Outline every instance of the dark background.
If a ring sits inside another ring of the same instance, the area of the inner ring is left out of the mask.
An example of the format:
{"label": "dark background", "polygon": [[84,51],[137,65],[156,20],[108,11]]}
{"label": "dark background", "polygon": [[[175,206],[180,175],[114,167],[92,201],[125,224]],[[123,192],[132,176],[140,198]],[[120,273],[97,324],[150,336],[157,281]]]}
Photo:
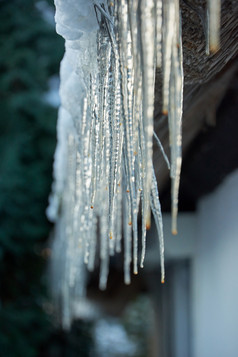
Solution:
{"label": "dark background", "polygon": [[56,34],[54,25],[46,21],[35,4],[42,3],[54,12],[53,1],[15,0],[1,0],[0,5],[0,357],[35,357],[87,356],[90,342],[90,324],[75,323],[70,333],[63,332],[55,322],[47,294],[47,264],[48,252],[47,245],[51,227],[45,215],[52,179],[52,162],[56,141],[56,128],[57,110],[45,102],[44,96],[48,89],[48,81],[51,76],[58,74],[60,61],[64,51],[63,39]]}

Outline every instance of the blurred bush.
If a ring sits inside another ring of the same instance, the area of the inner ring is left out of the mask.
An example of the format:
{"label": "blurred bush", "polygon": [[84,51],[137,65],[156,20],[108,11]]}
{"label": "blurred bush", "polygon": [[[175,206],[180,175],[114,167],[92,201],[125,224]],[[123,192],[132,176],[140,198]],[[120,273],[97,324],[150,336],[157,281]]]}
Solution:
{"label": "blurred bush", "polygon": [[27,357],[40,356],[45,357],[78,356],[81,347],[80,357],[87,356],[87,345],[90,341],[86,327],[79,324],[68,334],[53,326],[49,316],[42,307],[47,300],[46,285],[47,241],[51,227],[45,216],[52,177],[52,160],[56,142],[55,134],[57,110],[45,102],[44,96],[48,89],[49,78],[59,73],[59,63],[63,55],[63,41],[55,32],[54,22],[49,20],[53,10],[53,1],[13,0],[0,0],[0,277],[0,356],[9,357]]}

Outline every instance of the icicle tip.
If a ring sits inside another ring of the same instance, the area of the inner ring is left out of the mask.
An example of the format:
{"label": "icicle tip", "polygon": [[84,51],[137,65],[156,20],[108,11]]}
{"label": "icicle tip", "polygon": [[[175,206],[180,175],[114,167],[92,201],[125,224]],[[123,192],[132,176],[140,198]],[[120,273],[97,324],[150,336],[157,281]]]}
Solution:
{"label": "icicle tip", "polygon": [[171,231],[173,235],[177,235],[178,231],[177,230],[177,209],[176,207],[172,207],[172,218]]}
{"label": "icicle tip", "polygon": [[146,224],[146,229],[147,231],[150,230],[151,226],[151,224],[149,223]]}
{"label": "icicle tip", "polygon": [[151,226],[151,212],[150,209],[147,213],[146,222],[146,230],[150,230]]}
{"label": "icicle tip", "polygon": [[210,45],[209,50],[210,54],[214,54],[218,52],[220,48],[220,44],[218,43],[216,44]]}

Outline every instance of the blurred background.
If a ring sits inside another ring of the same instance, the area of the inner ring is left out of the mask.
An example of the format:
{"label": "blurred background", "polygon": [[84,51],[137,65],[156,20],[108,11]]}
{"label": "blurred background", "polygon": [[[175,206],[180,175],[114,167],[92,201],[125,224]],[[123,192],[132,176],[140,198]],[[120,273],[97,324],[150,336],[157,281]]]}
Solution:
{"label": "blurred background", "polygon": [[[146,328],[146,319],[141,318],[149,306],[146,298],[135,300],[131,309],[124,318],[124,322],[118,322],[118,319],[90,321],[76,321],[70,331],[63,331],[54,313],[48,290],[48,259],[50,254],[49,238],[52,227],[46,218],[45,212],[52,183],[52,168],[56,139],[57,108],[59,104],[58,90],[59,80],[59,65],[64,53],[64,40],[55,33],[54,10],[53,1],[15,0],[0,0],[0,7],[0,357],[68,357],[105,356],[111,343],[112,356],[146,356],[143,334]],[[100,334],[108,336],[109,342],[104,342]],[[138,317],[139,328],[135,322],[134,315]]]}
{"label": "blurred background", "polygon": [[[237,225],[238,213],[238,178],[237,171],[227,178],[238,166],[238,126],[237,122],[238,96],[237,66],[232,65],[232,74],[226,84],[227,88],[217,109],[217,124],[204,122],[200,130],[185,156],[181,181],[179,235],[176,239],[171,237],[169,231],[170,190],[169,183],[164,187],[161,197],[167,241],[166,246],[166,284],[162,287],[159,282],[160,273],[157,243],[150,243],[145,263],[146,269],[133,279],[130,287],[124,287],[122,269],[122,256],[112,262],[108,290],[103,293],[98,291],[97,271],[90,276],[88,286],[88,301],[78,307],[85,319],[75,321],[69,332],[62,329],[49,294],[48,283],[48,264],[50,256],[49,237],[53,228],[47,220],[45,214],[52,182],[52,168],[56,139],[56,125],[58,104],[59,65],[64,53],[64,41],[55,33],[53,0],[0,0],[0,357],[120,357],[124,356],[143,357],[237,357],[238,310],[236,304],[238,297],[238,284],[237,279],[238,265],[236,257],[238,237]],[[154,226],[148,239],[154,238]]]}
{"label": "blurred background", "polygon": [[58,99],[53,90],[58,84],[59,64],[64,52],[63,40],[55,33],[53,1],[14,0],[8,1],[2,0],[0,6],[0,199],[0,356],[8,357],[59,356],[88,356],[88,348],[91,338],[89,333],[91,326],[75,324],[71,333],[64,333],[59,326],[55,325],[47,305],[48,299],[46,274],[48,254],[48,241],[51,227],[45,215],[52,179],[52,163],[56,142],[56,126]]}

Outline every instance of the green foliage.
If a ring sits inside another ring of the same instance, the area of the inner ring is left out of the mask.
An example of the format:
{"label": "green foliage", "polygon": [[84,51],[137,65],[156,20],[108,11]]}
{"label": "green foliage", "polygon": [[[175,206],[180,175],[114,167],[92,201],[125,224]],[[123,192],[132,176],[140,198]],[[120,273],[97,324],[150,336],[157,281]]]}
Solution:
{"label": "green foliage", "polygon": [[153,311],[150,299],[146,296],[141,295],[126,308],[122,321],[123,324],[127,332],[128,337],[135,343],[136,347],[136,351],[133,357],[143,357],[147,356],[151,354],[150,347],[150,341],[152,341],[151,335],[153,335]]}
{"label": "green foliage", "polygon": [[[63,55],[63,41],[55,32],[54,24],[47,23],[36,6],[37,1],[29,0],[6,0],[0,2],[0,46],[1,50],[0,61],[0,277],[0,356],[8,357],[61,356],[77,356],[69,352],[75,347],[69,347],[71,342],[65,342],[64,352],[61,351],[62,345],[62,339],[73,338],[53,328],[52,323],[42,308],[46,300],[45,285],[46,261],[44,251],[51,227],[45,216],[45,211],[50,190],[52,174],[52,160],[56,142],[55,135],[57,111],[43,101],[49,78],[58,73],[60,60]],[[53,10],[53,1],[40,1]]]}

